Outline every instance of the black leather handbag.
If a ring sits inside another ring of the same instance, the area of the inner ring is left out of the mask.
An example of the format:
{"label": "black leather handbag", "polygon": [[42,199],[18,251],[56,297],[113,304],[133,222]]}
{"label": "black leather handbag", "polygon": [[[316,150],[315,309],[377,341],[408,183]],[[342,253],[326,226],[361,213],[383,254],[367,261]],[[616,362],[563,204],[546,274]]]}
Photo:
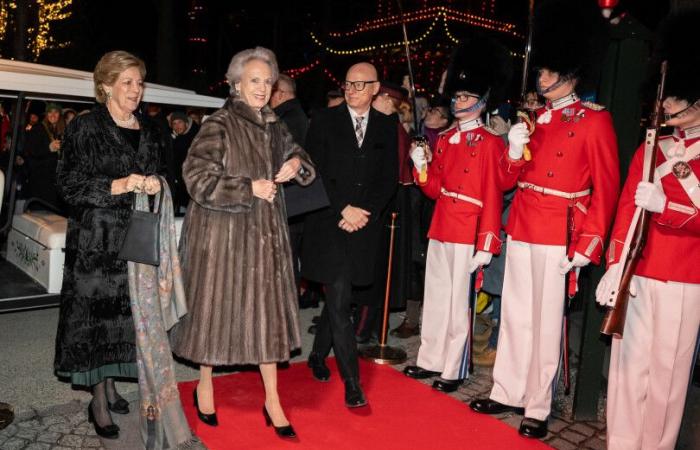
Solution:
{"label": "black leather handbag", "polygon": [[313,182],[307,186],[301,186],[295,183],[289,183],[284,185],[284,195],[286,206],[287,217],[290,218],[320,209],[330,205],[329,199],[319,174],[317,173]]}
{"label": "black leather handbag", "polygon": [[[163,184],[161,178],[158,177],[161,188],[159,193],[157,202],[154,204],[153,211],[143,211],[133,210],[127,230],[125,238],[117,258],[123,260],[155,266],[159,266],[160,262],[160,235],[159,231],[160,213],[162,209],[163,193]],[[134,194],[133,207],[135,207],[135,200],[136,196]]]}

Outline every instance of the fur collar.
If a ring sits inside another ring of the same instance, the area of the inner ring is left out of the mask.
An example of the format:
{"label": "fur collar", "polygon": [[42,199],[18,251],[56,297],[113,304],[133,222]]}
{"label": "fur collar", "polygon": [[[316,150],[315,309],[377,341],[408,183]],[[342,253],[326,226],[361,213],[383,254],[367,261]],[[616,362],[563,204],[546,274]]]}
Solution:
{"label": "fur collar", "polygon": [[226,102],[225,108],[232,114],[241,118],[258,126],[263,127],[267,124],[277,122],[277,117],[271,108],[266,104],[261,110],[261,115],[259,115],[240,98],[230,97]]}

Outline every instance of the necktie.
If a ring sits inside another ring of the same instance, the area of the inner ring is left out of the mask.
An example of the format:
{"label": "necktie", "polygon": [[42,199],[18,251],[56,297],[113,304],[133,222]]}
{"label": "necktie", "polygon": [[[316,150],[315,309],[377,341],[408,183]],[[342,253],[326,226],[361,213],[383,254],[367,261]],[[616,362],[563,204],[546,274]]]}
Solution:
{"label": "necktie", "polygon": [[363,116],[359,116],[355,118],[356,122],[355,131],[358,144],[358,148],[362,146],[363,139],[364,137],[364,133],[362,129],[362,125],[364,118]]}

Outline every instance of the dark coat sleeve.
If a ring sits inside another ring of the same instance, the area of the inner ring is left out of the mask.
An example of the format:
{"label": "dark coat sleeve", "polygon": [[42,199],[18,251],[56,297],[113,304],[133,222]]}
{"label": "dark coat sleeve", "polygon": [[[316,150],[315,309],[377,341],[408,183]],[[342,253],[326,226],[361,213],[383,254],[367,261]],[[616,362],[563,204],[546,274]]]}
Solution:
{"label": "dark coat sleeve", "polygon": [[131,208],[131,194],[111,195],[111,187],[113,178],[97,171],[95,161],[100,150],[90,145],[90,124],[82,116],[73,120],[67,128],[62,145],[62,158],[59,162],[57,172],[57,181],[60,192],[64,200],[70,205],[79,207],[126,208]]}
{"label": "dark coat sleeve", "polygon": [[300,110],[296,111],[296,109],[293,114],[290,114],[286,121],[286,123],[292,136],[294,141],[302,145],[305,141],[308,130],[308,119],[304,113]]}
{"label": "dark coat sleeve", "polygon": [[309,155],[297,142],[293,135],[284,123],[280,123],[281,144],[283,149],[283,160],[285,161],[298,156],[302,166],[298,174],[294,179],[300,186],[307,186],[316,178],[316,170]]}
{"label": "dark coat sleeve", "polygon": [[226,173],[224,162],[232,137],[228,135],[226,127],[224,123],[225,117],[215,115],[205,121],[193,142],[183,166],[183,179],[190,195],[193,200],[204,207],[215,210],[236,213],[249,211],[252,207],[254,200],[251,177],[233,176]]}
{"label": "dark coat sleeve", "polygon": [[[327,175],[329,162],[329,149],[327,133],[331,127],[329,110],[324,110],[318,112],[311,121],[306,137],[306,150],[315,164],[318,172],[322,178]],[[349,203],[348,198],[332,183],[328,179],[324,179],[323,184],[329,199],[330,206],[339,217],[341,212]]]}

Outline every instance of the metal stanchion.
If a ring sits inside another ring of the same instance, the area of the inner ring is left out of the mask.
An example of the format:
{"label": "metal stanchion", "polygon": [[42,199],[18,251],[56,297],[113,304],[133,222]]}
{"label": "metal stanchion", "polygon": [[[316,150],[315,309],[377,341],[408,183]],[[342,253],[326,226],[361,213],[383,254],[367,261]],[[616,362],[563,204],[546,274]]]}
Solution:
{"label": "metal stanchion", "polygon": [[360,356],[373,362],[379,364],[399,364],[403,362],[407,359],[407,354],[401,347],[391,347],[386,344],[388,331],[389,309],[389,304],[391,281],[395,231],[396,227],[395,223],[398,213],[392,212],[391,216],[390,235],[390,242],[388,262],[388,270],[386,282],[383,316],[382,329],[379,344],[363,347],[360,351]]}

